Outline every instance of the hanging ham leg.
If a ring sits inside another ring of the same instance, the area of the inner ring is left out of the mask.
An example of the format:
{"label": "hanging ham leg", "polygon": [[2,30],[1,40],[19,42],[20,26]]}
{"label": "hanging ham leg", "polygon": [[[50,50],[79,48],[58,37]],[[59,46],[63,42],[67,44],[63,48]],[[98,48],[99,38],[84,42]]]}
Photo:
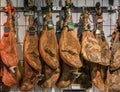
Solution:
{"label": "hanging ham leg", "polygon": [[29,30],[26,31],[26,34],[24,39],[23,48],[24,65],[24,73],[23,78],[20,84],[20,90],[23,91],[27,91],[35,87],[38,82],[40,79],[41,74],[42,70],[42,68],[41,61],[39,57],[40,55],[39,56],[38,45],[38,35],[36,31],[37,30],[36,27],[35,22],[33,26],[33,16],[29,16]]}
{"label": "hanging ham leg", "polygon": [[[64,22],[63,27],[60,38],[59,44],[60,52],[60,56],[62,60],[61,61],[61,74],[59,79],[56,84],[57,87],[62,88],[68,87],[71,83],[72,84],[79,75],[78,73],[78,69],[82,67],[82,63],[79,54],[80,56],[80,52],[81,46],[80,48],[79,38],[78,40],[77,35],[74,29],[74,25],[72,19],[71,9],[69,8],[71,8],[70,5],[68,9],[67,7],[65,11],[66,14]],[[71,0],[66,0],[66,7],[67,5],[67,4],[71,4]]]}
{"label": "hanging ham leg", "polygon": [[108,42],[105,37],[103,30],[103,20],[102,11],[100,6],[100,2],[97,2],[96,5],[96,9],[95,7],[96,13],[96,27],[95,36],[98,41],[100,46],[101,46],[101,62],[99,64],[106,66],[108,66],[110,63],[110,51],[109,47]]}
{"label": "hanging ham leg", "polygon": [[[63,61],[68,65],[75,68],[80,68],[82,65],[81,61],[79,56],[81,47],[80,46],[79,40],[76,33],[74,29],[69,29],[65,23],[68,24],[71,19],[71,17],[67,16],[64,22],[64,25],[66,26],[64,26],[62,31],[61,34],[59,45],[60,49],[60,55]],[[71,14],[71,9],[67,9],[68,14],[70,12]]]}
{"label": "hanging ham leg", "polygon": [[84,21],[83,26],[83,30],[84,30],[82,34],[82,48],[81,53],[84,59],[87,61],[95,63],[100,63],[101,61],[101,49],[98,42],[95,38],[92,32],[90,31],[88,21],[89,13],[86,9],[81,15],[81,20],[83,18]]}
{"label": "hanging ham leg", "polygon": [[43,80],[39,81],[38,85],[43,88],[51,88],[54,84],[55,86],[55,84],[58,79],[60,75],[60,69],[59,58],[58,45],[55,32],[53,23],[52,18],[52,6],[50,1],[52,0],[46,0],[46,4],[47,4],[46,8],[47,8],[45,15],[45,17],[43,21],[44,21],[43,25],[43,29],[40,37],[39,44],[39,51],[41,55],[41,57],[43,60],[43,65],[41,65],[45,68],[43,68],[44,78]]}
{"label": "hanging ham leg", "polygon": [[100,6],[100,2],[97,2],[96,5],[96,9],[95,7],[96,13],[96,25],[95,36],[98,42],[99,42],[99,46],[101,47],[101,62],[97,64],[91,64],[91,75],[93,84],[102,91],[106,90],[105,89],[106,81],[107,72],[107,68],[106,65],[107,67],[110,63],[110,52],[108,43],[106,39],[105,38],[103,30],[103,22],[102,11]]}
{"label": "hanging ham leg", "polygon": [[[0,51],[2,61],[3,63],[3,70],[2,81],[4,84],[5,85],[10,87],[14,87],[19,81],[21,78],[21,66],[19,61],[18,50],[17,42],[15,36],[15,30],[13,18],[15,13],[15,9],[14,7],[10,5],[10,0],[5,0],[7,1],[7,5],[6,10],[4,11],[8,14],[7,21],[4,25],[5,26],[4,29],[4,33],[1,40],[0,47],[1,53]],[[12,7],[9,9],[7,9],[8,7]]]}
{"label": "hanging ham leg", "polygon": [[[102,90],[104,90],[103,79],[102,81],[103,75],[102,77],[101,71],[103,72],[98,66],[100,65],[98,65],[101,61],[101,48],[99,44],[99,43],[98,39],[97,41],[93,34],[91,30],[90,32],[90,26],[88,22],[89,14],[90,13],[86,10],[84,10],[80,17],[83,22],[82,24],[84,32],[83,30],[82,33],[82,49],[81,53],[83,58],[84,65],[89,69],[86,69],[86,71],[82,69],[80,70],[83,71],[82,74],[84,76],[80,76],[79,81],[81,77],[82,78],[84,79],[80,81],[81,87],[88,88],[92,86],[90,85],[92,83],[98,86],[98,85],[100,86]],[[82,83],[85,83],[85,79],[88,79],[89,81],[86,85]],[[84,78],[82,77],[85,76]],[[89,73],[86,73],[87,72]],[[91,80],[91,83],[90,82]]]}
{"label": "hanging ham leg", "polygon": [[[74,67],[72,68],[77,68],[77,69],[81,67],[82,67],[82,63],[79,55],[80,53],[80,49],[81,49],[80,45],[79,40],[76,33],[73,26],[73,28],[70,28],[70,26],[72,27],[73,25],[68,25],[73,23],[71,13],[71,10],[69,7],[67,10],[66,8],[66,14],[67,16],[66,17],[64,22],[64,26],[62,31],[61,34],[59,45],[60,49],[60,55],[64,63],[65,63],[69,66]],[[71,2],[70,0],[66,0],[67,3],[71,3]],[[68,13],[70,13],[70,14],[67,15],[67,12]]]}

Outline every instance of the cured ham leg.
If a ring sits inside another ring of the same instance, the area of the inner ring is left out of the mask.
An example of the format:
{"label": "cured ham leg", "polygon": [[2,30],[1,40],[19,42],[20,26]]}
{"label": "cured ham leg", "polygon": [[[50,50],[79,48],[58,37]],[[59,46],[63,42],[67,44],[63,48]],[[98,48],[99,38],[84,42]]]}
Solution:
{"label": "cured ham leg", "polygon": [[23,78],[20,84],[20,90],[23,91],[27,91],[35,87],[38,82],[40,79],[41,78],[42,66],[38,49],[38,35],[36,29],[37,31],[36,26],[35,22],[33,25],[33,16],[29,16],[29,28],[26,32],[25,39],[24,37],[23,49],[24,65],[24,71]]}
{"label": "cured ham leg", "polygon": [[[77,36],[76,31],[74,29],[74,25],[72,20],[71,9],[69,8],[67,8],[65,12],[66,12],[66,17],[64,21],[63,27],[60,38],[59,45],[60,51],[60,55],[63,61],[64,62],[68,65],[75,68],[79,68],[83,65],[82,64],[79,54],[80,55],[81,46],[80,45],[79,40]],[[66,0],[66,7],[67,5],[67,4],[71,3],[71,0]]]}
{"label": "cured ham leg", "polygon": [[40,38],[39,43],[39,51],[41,55],[41,57],[43,60],[43,69],[42,71],[44,75],[44,79],[40,81],[39,81],[38,85],[42,88],[51,88],[54,84],[55,86],[55,84],[58,79],[60,75],[60,69],[59,58],[58,45],[55,32],[53,23],[52,18],[52,6],[50,1],[52,0],[46,0],[46,4],[47,4],[46,8],[47,8],[45,15],[45,17],[43,21],[44,21],[43,28]]}
{"label": "cured ham leg", "polygon": [[[7,2],[7,6],[5,12],[8,14],[7,21],[4,25],[4,33],[1,40],[0,45],[0,51],[1,57],[3,64],[3,70],[2,81],[4,84],[5,85],[10,87],[14,87],[19,81],[21,78],[21,66],[19,61],[18,50],[17,42],[15,36],[15,30],[13,18],[15,13],[15,8],[12,6],[11,6],[10,1],[11,0],[6,0]],[[8,7],[10,7],[12,8],[8,9]]]}
{"label": "cured ham leg", "polygon": [[81,15],[81,20],[83,17],[84,21],[83,26],[83,30],[84,30],[82,34],[82,46],[81,53],[83,58],[87,61],[95,63],[100,63],[101,61],[101,49],[98,42],[95,38],[92,32],[90,31],[88,21],[89,13],[86,9]]}
{"label": "cured ham leg", "polygon": [[103,22],[102,11],[100,7],[100,2],[97,2],[96,5],[96,9],[95,7],[96,13],[96,27],[95,36],[97,40],[99,43],[99,45],[101,49],[101,62],[97,64],[91,64],[91,73],[92,71],[91,75],[93,84],[102,91],[106,90],[105,89],[106,83],[107,69],[106,65],[107,67],[110,63],[110,52],[108,43],[106,39],[105,38],[103,30]]}
{"label": "cured ham leg", "polygon": [[96,27],[95,36],[98,41],[101,48],[101,62],[99,64],[104,66],[108,66],[110,63],[110,51],[109,47],[108,42],[105,37],[103,30],[103,20],[102,11],[100,6],[100,2],[97,2],[96,5],[96,9],[95,7],[96,13]]}
{"label": "cured ham leg", "polygon": [[[99,44],[99,41],[97,40],[96,39],[91,30],[90,31],[90,26],[88,22],[89,14],[90,13],[86,10],[84,10],[80,17],[83,22],[82,24],[84,32],[83,30],[82,33],[82,41],[81,39],[82,43],[81,41],[82,45],[82,49],[81,53],[83,58],[84,66],[83,69],[82,69],[81,68],[82,73],[80,77],[79,76],[79,81],[81,85],[81,87],[85,88],[89,88],[91,87],[91,83],[92,83],[96,86],[102,87],[100,88],[103,90],[104,90],[103,79],[103,74],[102,76],[101,71],[103,72],[101,68],[102,67],[97,67],[100,65],[98,65],[101,61],[101,48]],[[80,80],[80,78],[82,79],[84,80]],[[87,83],[86,82],[87,79],[88,82]],[[82,70],[84,69],[85,69],[87,70]],[[86,83],[86,84],[85,84],[83,83]]]}
{"label": "cured ham leg", "polygon": [[72,19],[71,8],[70,10],[71,6],[70,8],[71,4],[71,0],[67,0],[65,1],[66,3],[66,7],[70,7],[68,8],[66,8],[65,12],[66,14],[65,19],[64,21],[62,30],[59,43],[60,52],[60,56],[62,60],[61,61],[61,74],[59,79],[56,84],[57,87],[59,88],[63,88],[67,87],[74,82],[77,77],[79,76],[78,71],[78,69],[82,67],[82,63],[80,57],[80,52],[81,48],[80,45],[79,40],[76,33],[74,29],[74,25]]}

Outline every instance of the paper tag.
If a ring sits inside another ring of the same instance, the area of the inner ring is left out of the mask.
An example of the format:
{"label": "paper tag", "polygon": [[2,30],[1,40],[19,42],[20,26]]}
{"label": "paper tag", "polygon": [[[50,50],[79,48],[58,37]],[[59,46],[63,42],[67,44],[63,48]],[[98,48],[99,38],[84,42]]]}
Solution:
{"label": "paper tag", "polygon": [[52,20],[48,21],[47,22],[47,26],[49,30],[54,28]]}
{"label": "paper tag", "polygon": [[69,22],[67,23],[68,27],[69,30],[73,30],[74,28],[74,23],[73,22]]}
{"label": "paper tag", "polygon": [[10,27],[4,27],[4,32],[9,32],[10,31]]}

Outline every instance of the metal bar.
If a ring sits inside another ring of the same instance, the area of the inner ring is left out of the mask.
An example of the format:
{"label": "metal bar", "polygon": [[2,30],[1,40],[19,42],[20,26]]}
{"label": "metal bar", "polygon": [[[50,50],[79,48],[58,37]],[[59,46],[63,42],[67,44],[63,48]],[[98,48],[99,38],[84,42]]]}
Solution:
{"label": "metal bar", "polygon": [[[59,12],[64,10],[65,8],[66,7],[61,7],[53,6],[53,12]],[[72,9],[73,14],[75,11],[75,13],[78,12],[82,12],[83,7],[75,7],[75,5]],[[109,10],[108,7],[101,7],[103,11],[104,12],[108,12],[115,13],[116,10],[115,9]],[[30,10],[25,10],[24,7],[15,7],[18,13],[19,12],[26,12]],[[41,9],[37,10],[34,11],[36,12],[44,12],[46,8],[45,7],[41,7]],[[90,12],[95,12],[95,7],[84,7],[90,10]],[[4,12],[4,7],[0,7],[0,12]]]}

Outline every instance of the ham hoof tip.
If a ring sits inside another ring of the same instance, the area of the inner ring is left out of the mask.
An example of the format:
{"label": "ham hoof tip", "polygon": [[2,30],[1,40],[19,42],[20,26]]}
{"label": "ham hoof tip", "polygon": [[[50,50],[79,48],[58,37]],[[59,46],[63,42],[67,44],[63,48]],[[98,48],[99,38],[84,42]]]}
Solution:
{"label": "ham hoof tip", "polygon": [[73,72],[73,75],[77,76],[75,77],[77,78],[82,74],[78,72]]}
{"label": "ham hoof tip", "polygon": [[8,69],[13,73],[15,73],[16,69],[16,66],[13,66]]}

